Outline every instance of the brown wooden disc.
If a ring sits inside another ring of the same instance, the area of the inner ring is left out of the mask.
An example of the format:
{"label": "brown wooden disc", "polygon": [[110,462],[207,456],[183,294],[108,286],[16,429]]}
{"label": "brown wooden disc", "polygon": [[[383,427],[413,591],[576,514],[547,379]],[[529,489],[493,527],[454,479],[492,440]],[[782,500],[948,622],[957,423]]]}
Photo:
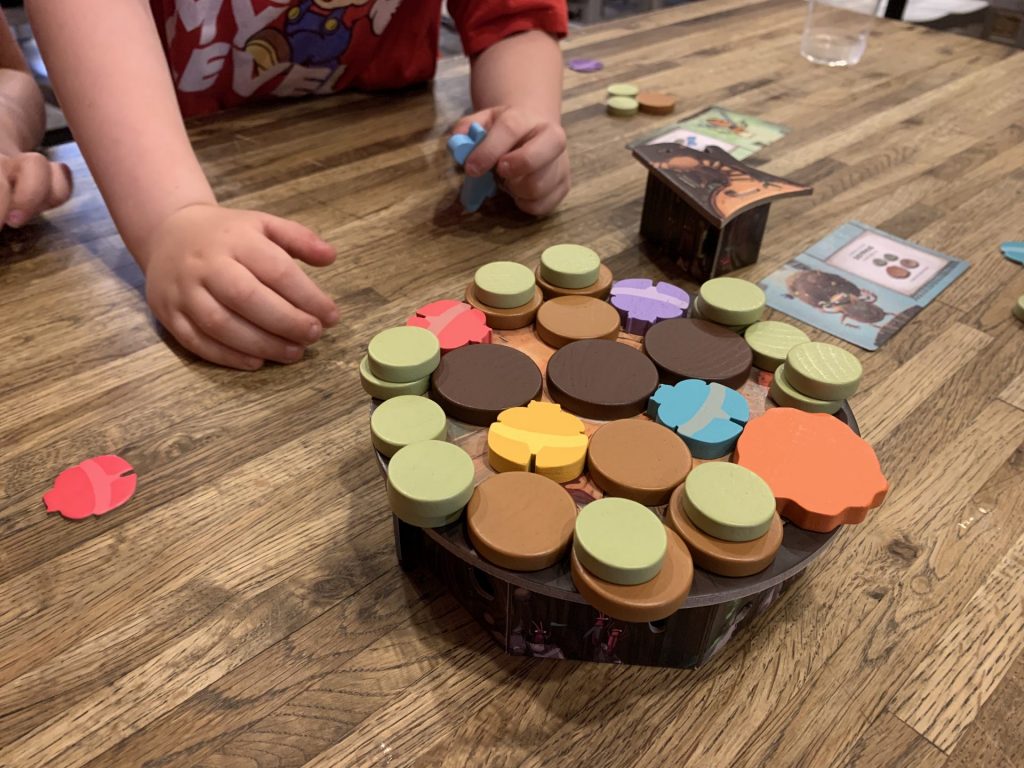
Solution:
{"label": "brown wooden disc", "polygon": [[613,281],[613,273],[607,266],[602,263],[599,269],[599,274],[596,282],[584,288],[574,289],[563,288],[552,284],[541,277],[540,265],[536,268],[535,273],[537,285],[542,291],[545,300],[566,296],[586,296],[603,300],[607,299],[610,293]]}
{"label": "brown wooden disc", "polygon": [[513,330],[529,326],[534,320],[538,310],[543,302],[543,295],[539,286],[535,290],[534,295],[530,302],[520,307],[505,309],[491,307],[479,301],[476,296],[475,282],[471,281],[466,288],[465,297],[467,303],[484,313],[489,327],[495,330]]}
{"label": "brown wooden disc", "polygon": [[476,551],[487,560],[503,568],[518,571],[538,571],[555,564],[566,554],[572,539],[576,515],[576,503],[563,487],[549,478],[529,472],[513,471],[491,476],[477,486],[467,506],[467,525],[469,537]]}
{"label": "brown wooden disc", "polygon": [[532,359],[521,351],[508,346],[493,344],[473,344],[453,350],[442,357],[441,362],[431,377],[431,395],[449,417],[478,426],[488,426],[496,420],[499,413],[505,409],[524,405],[540,397],[543,383],[541,372]]}
{"label": "brown wooden disc", "polygon": [[617,339],[620,328],[620,318],[616,309],[605,301],[585,296],[564,296],[544,302],[536,314],[536,333],[541,340],[550,346],[560,348],[574,341],[589,339]]}
{"label": "brown wooden disc", "polygon": [[627,586],[612,584],[596,578],[582,567],[573,551],[571,555],[571,575],[578,592],[591,606],[620,621],[633,622],[650,622],[667,618],[682,606],[689,593],[693,576],[693,562],[685,544],[673,530],[666,529],[668,544],[662,568],[653,579],[643,584]]}
{"label": "brown wooden disc", "polygon": [[676,104],[676,98],[666,93],[651,91],[641,91],[636,98],[638,102],[640,111],[650,114],[662,115],[674,112]]}
{"label": "brown wooden disc", "polygon": [[771,565],[781,545],[783,534],[783,524],[779,515],[775,514],[768,532],[757,539],[741,542],[721,540],[710,536],[695,526],[686,513],[682,503],[683,487],[679,486],[671,496],[666,516],[666,522],[685,541],[695,563],[705,571],[727,577],[743,577],[759,573]]}
{"label": "brown wooden disc", "polygon": [[549,396],[567,410],[582,417],[607,421],[635,416],[645,411],[650,397],[658,386],[658,372],[653,363],[643,354],[630,346],[606,339],[574,341],[558,350],[548,361],[547,372]]}
{"label": "brown wooden disc", "polygon": [[656,365],[663,381],[673,384],[683,379],[700,379],[710,383],[715,382],[737,389],[747,381],[752,364],[752,351],[742,336],[721,326],[700,319],[680,318],[665,320],[653,325],[644,337],[644,351]]}
{"label": "brown wooden disc", "polygon": [[686,445],[680,437],[669,429],[653,422],[640,419],[623,419],[610,422],[600,427],[591,438],[587,457],[589,476],[607,495],[626,498],[648,506],[665,505],[672,494],[684,481],[692,466],[692,457]]}

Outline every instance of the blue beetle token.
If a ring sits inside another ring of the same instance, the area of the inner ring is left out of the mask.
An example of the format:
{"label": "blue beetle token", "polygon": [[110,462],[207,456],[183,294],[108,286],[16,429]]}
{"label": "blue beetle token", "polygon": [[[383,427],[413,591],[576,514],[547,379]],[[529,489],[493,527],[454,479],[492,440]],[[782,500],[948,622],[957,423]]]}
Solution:
{"label": "blue beetle token", "polygon": [[[497,194],[497,187],[493,172],[489,171],[482,176],[478,177],[466,176],[460,195],[460,201],[467,212],[477,212],[487,199]],[[477,123],[473,123],[470,127],[468,135],[455,134],[450,137],[447,144],[450,153],[453,159],[458,165],[463,166],[469,155],[486,135],[486,130]]]}
{"label": "blue beetle token", "polygon": [[743,396],[735,390],[716,383],[709,383],[695,379],[688,379],[673,385],[660,385],[649,401],[647,415],[658,423],[675,431],[682,437],[694,457],[700,459],[715,459],[728,455],[732,450],[750,416],[749,406]]}
{"label": "blue beetle token", "polygon": [[1019,264],[1024,265],[1024,242],[1018,241],[1014,242],[1006,242],[1001,245],[1001,251],[1006,258]]}

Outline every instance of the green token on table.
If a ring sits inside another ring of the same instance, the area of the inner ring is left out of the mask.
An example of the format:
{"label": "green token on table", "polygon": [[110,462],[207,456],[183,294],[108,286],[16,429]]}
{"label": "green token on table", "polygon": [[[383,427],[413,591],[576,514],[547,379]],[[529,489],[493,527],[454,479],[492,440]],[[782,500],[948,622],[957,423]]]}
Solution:
{"label": "green token on table", "polygon": [[389,461],[387,490],[390,506],[395,515],[406,522],[419,527],[440,527],[456,520],[472,495],[474,486],[474,467],[472,459],[462,448],[447,442],[429,440],[410,444],[397,451]]}
{"label": "green token on table", "polygon": [[636,99],[624,96],[613,96],[607,100],[606,105],[608,113],[617,116],[630,116],[636,114],[639,110],[639,104]]}
{"label": "green token on table", "polygon": [[648,582],[656,576],[661,568],[667,548],[667,536],[662,522],[650,509],[636,502],[621,498],[607,497],[587,504],[580,512],[576,520],[574,539],[574,551],[581,565],[597,578],[610,583],[622,585],[635,585]]}
{"label": "green token on table", "polygon": [[409,326],[385,329],[372,338],[368,346],[368,363],[370,372],[377,378],[387,382],[402,383],[412,383],[429,376],[437,367],[440,361],[440,346],[437,336],[427,329]]}
{"label": "green token on table", "polygon": [[447,430],[447,418],[441,406],[426,397],[406,395],[389,399],[373,410],[370,422],[372,443],[379,452],[390,457],[406,445],[427,440],[445,441]]}
{"label": "green token on table", "polygon": [[805,332],[788,323],[768,320],[754,323],[746,329],[744,336],[753,353],[753,364],[764,371],[774,371],[784,363],[789,352],[794,346],[811,341]]}
{"label": "green token on table", "polygon": [[701,287],[699,293],[701,315],[706,319],[726,326],[748,326],[760,320],[765,308],[766,298],[764,291],[757,285],[742,279],[727,277],[719,277],[706,281]]}
{"label": "green token on table", "polygon": [[707,535],[726,541],[740,542],[756,540],[768,532],[776,511],[776,500],[767,482],[746,467],[726,462],[711,462],[702,464],[691,470],[684,483],[682,498],[682,505],[690,521]]}
{"label": "green token on table", "polygon": [[786,358],[786,378],[793,388],[807,396],[823,400],[842,400],[851,397],[857,391],[862,375],[862,367],[860,362],[854,355],[835,345],[821,342],[809,342],[792,348]]}
{"label": "green token on table", "polygon": [[501,309],[508,309],[520,307],[530,302],[534,295],[536,280],[534,274],[528,267],[513,261],[499,261],[484,265],[477,270],[474,277],[477,301],[490,307]]}
{"label": "green token on table", "polygon": [[601,263],[598,254],[591,249],[581,245],[571,244],[558,244],[545,249],[541,256],[540,265],[541,277],[550,284],[567,289],[580,289],[589,287],[597,281]]}
{"label": "green token on table", "polygon": [[625,83],[617,83],[609,86],[607,90],[608,97],[624,97],[635,98],[640,91],[637,85]]}
{"label": "green token on table", "polygon": [[374,375],[370,368],[368,354],[361,360],[359,370],[363,388],[371,397],[382,400],[387,400],[394,397],[405,395],[423,395],[429,389],[430,381],[429,375],[415,381],[398,383],[383,380]]}
{"label": "green token on table", "polygon": [[769,395],[776,404],[785,407],[793,408],[812,413],[836,413],[842,406],[842,400],[832,401],[817,399],[804,394],[793,387],[788,378],[786,365],[780,365],[775,372],[771,386],[769,390]]}
{"label": "green token on table", "polygon": [[1024,294],[1018,300],[1012,310],[1015,317],[1024,322]]}

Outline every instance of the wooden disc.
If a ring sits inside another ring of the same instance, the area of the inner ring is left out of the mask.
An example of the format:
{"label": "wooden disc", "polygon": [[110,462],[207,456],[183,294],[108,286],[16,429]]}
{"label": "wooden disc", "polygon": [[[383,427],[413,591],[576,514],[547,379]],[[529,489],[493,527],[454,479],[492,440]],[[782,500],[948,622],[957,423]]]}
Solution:
{"label": "wooden disc", "polygon": [[550,346],[558,349],[574,341],[590,339],[616,339],[620,329],[620,319],[617,311],[608,303],[591,297],[581,296],[566,296],[546,301],[538,310],[536,321],[536,332],[539,338]]}
{"label": "wooden disc", "polygon": [[717,277],[702,283],[699,293],[701,314],[708,320],[728,326],[748,326],[760,320],[766,306],[766,296],[763,290],[754,283],[734,277]]}
{"label": "wooden disc", "polygon": [[421,527],[440,527],[456,520],[472,495],[475,471],[472,458],[461,448],[450,443],[431,440],[414,443],[400,449],[389,461],[387,491],[392,512],[405,522]]}
{"label": "wooden disc", "polygon": [[1012,310],[1013,313],[1016,318],[1024,322],[1024,295],[1022,295],[1014,306]]}
{"label": "wooden disc", "polygon": [[573,549],[584,568],[602,580],[621,585],[635,585],[649,581],[660,571],[666,551],[666,530],[659,517],[643,505],[626,499],[607,497],[587,504],[577,516],[574,530]]}
{"label": "wooden disc", "polygon": [[658,373],[653,363],[638,350],[615,341],[601,339],[574,342],[563,347],[550,358],[547,365],[547,380],[550,397],[569,411],[587,418],[605,420],[629,418],[645,411],[649,398],[658,386]]}
{"label": "wooden disc", "polygon": [[786,322],[768,320],[755,323],[745,330],[744,337],[753,352],[753,364],[762,370],[773,372],[783,363],[790,350],[798,344],[809,342],[809,337],[800,329]]}
{"label": "wooden disc", "polygon": [[810,397],[796,390],[788,380],[787,373],[787,368],[784,364],[779,366],[774,375],[769,392],[771,399],[779,406],[794,408],[811,413],[825,413],[834,414],[841,408],[843,401],[825,401]]}
{"label": "wooden disc", "polygon": [[543,382],[540,370],[530,357],[518,350],[504,345],[485,344],[462,347],[446,354],[431,379],[431,390],[433,397],[449,417],[478,426],[488,426],[497,419],[499,413],[505,409],[525,405],[540,396]]}
{"label": "wooden disc", "polygon": [[686,317],[694,319],[699,319],[714,323],[733,332],[740,334],[744,333],[747,326],[743,325],[725,325],[721,323],[716,323],[710,318],[706,316],[701,307],[701,300],[699,294],[694,297]]}
{"label": "wooden disc", "polygon": [[693,524],[682,505],[683,488],[679,487],[672,495],[666,514],[666,522],[684,540],[696,565],[708,572],[727,577],[745,577],[761,572],[772,563],[781,544],[784,530],[781,518],[775,513],[768,531],[765,535],[751,541],[739,542],[724,541],[707,535]]}
{"label": "wooden disc", "polygon": [[695,378],[737,389],[745,383],[752,365],[752,352],[743,338],[725,328],[703,320],[682,318],[665,320],[652,326],[644,337],[644,350],[658,368],[663,382],[674,383],[682,379]]}
{"label": "wooden disc", "polygon": [[430,375],[411,382],[396,383],[383,380],[373,374],[369,366],[369,358],[366,354],[361,361],[359,368],[362,387],[367,394],[374,398],[382,400],[404,395],[423,395],[428,391],[430,382]]}
{"label": "wooden disc", "polygon": [[691,454],[683,440],[669,429],[653,422],[639,419],[624,419],[610,422],[600,427],[591,438],[587,456],[590,477],[607,495],[629,499],[648,506],[657,506],[667,503],[673,491],[683,483],[691,469],[692,463]]}
{"label": "wooden disc", "polygon": [[484,305],[501,309],[509,309],[519,307],[529,302],[534,293],[535,279],[531,270],[523,264],[511,261],[496,261],[482,266],[475,272],[474,279],[476,290],[475,295]]}
{"label": "wooden disc", "polygon": [[527,472],[506,472],[488,478],[477,486],[467,506],[467,527],[470,540],[479,554],[487,560],[506,569],[518,571],[537,571],[555,564],[565,555],[571,542],[576,516],[576,504],[567,491],[557,483],[543,476]]}
{"label": "wooden disc", "polygon": [[649,114],[661,115],[670,114],[675,111],[676,99],[669,94],[652,91],[640,91],[636,97],[640,110]]}
{"label": "wooden disc", "polygon": [[437,366],[440,359],[440,345],[437,337],[427,329],[415,327],[402,326],[386,329],[376,334],[370,341],[367,352],[369,369],[377,379],[397,383],[411,383],[430,375]]}
{"label": "wooden disc", "polygon": [[650,622],[665,619],[673,615],[684,603],[689,593],[693,577],[693,563],[688,549],[676,533],[670,529],[666,529],[667,539],[666,553],[661,570],[650,582],[633,586],[616,585],[598,579],[581,565],[574,550],[571,555],[571,575],[578,592],[590,605],[615,619],[628,622]]}
{"label": "wooden disc", "polygon": [[423,396],[404,395],[389,399],[373,410],[370,421],[372,445],[385,456],[392,456],[399,450],[407,445],[424,440],[434,440],[445,441],[447,432],[447,420],[443,409],[436,403]]}
{"label": "wooden disc", "polygon": [[557,286],[544,279],[539,266],[537,268],[535,275],[538,286],[542,292],[545,300],[566,296],[586,296],[602,300],[608,297],[614,280],[612,271],[602,263],[599,268],[597,280],[589,286],[577,289],[570,289]]}
{"label": "wooden disc", "polygon": [[776,510],[776,502],[771,487],[760,477],[748,468],[728,462],[708,462],[695,467],[690,473],[683,488],[681,503],[690,519],[696,526],[710,536],[727,541],[751,541],[767,533]]}
{"label": "wooden disc", "polygon": [[833,344],[818,342],[809,342],[792,347],[786,358],[786,377],[789,384],[800,393],[819,400],[832,401],[847,399],[855,394],[860,382],[863,371],[861,363],[853,354]]}
{"label": "wooden disc", "polygon": [[581,245],[569,243],[563,243],[548,247],[542,252],[538,270],[547,282],[560,288],[575,289],[582,289],[590,287],[597,281],[601,264],[599,255],[591,249]]}
{"label": "wooden disc", "polygon": [[639,92],[638,86],[628,83],[616,83],[608,86],[607,93],[609,97],[620,97],[635,98]]}
{"label": "wooden disc", "polygon": [[639,109],[639,104],[635,98],[623,96],[611,96],[606,103],[606,110],[610,115],[622,117],[636,115]]}
{"label": "wooden disc", "polygon": [[467,287],[465,294],[466,302],[484,313],[488,326],[495,330],[513,330],[526,327],[533,323],[538,310],[543,302],[544,298],[540,287],[535,287],[533,298],[527,303],[522,306],[509,309],[500,309],[488,306],[477,299],[476,295],[475,284],[471,281]]}

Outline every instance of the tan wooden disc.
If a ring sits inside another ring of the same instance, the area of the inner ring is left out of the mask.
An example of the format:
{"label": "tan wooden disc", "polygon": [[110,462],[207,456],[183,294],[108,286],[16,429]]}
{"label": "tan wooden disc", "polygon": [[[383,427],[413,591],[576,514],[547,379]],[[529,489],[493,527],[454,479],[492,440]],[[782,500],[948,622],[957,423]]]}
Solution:
{"label": "tan wooden disc", "polygon": [[467,303],[483,312],[486,317],[488,326],[495,330],[513,330],[529,326],[534,320],[538,310],[543,302],[543,295],[539,286],[535,290],[533,299],[523,306],[506,309],[491,307],[479,301],[476,296],[475,282],[471,281],[466,288],[465,297]]}
{"label": "tan wooden disc", "polygon": [[650,622],[667,618],[682,606],[689,593],[693,576],[693,562],[685,544],[673,530],[667,528],[666,533],[668,541],[667,549],[661,570],[653,579],[643,584],[628,586],[612,584],[598,579],[583,568],[573,551],[571,558],[571,576],[580,595],[593,607],[618,620],[629,622]]}
{"label": "tan wooden disc", "polygon": [[536,314],[536,332],[538,337],[549,346],[560,348],[574,341],[594,339],[617,339],[620,328],[620,318],[618,312],[611,304],[595,298],[582,296],[564,296],[544,302]]}
{"label": "tan wooden disc", "polygon": [[518,571],[537,571],[555,564],[564,556],[571,542],[576,518],[576,504],[568,492],[553,480],[534,473],[515,471],[491,476],[476,487],[467,507],[467,525],[470,540],[479,554],[487,560],[506,569]]}
{"label": "tan wooden disc", "polygon": [[672,494],[666,515],[666,522],[685,541],[695,563],[705,571],[726,577],[743,577],[758,573],[771,565],[781,544],[783,536],[783,522],[776,512],[766,535],[750,541],[738,542],[721,540],[710,536],[695,526],[686,513],[682,503],[683,487],[681,486]]}
{"label": "tan wooden disc", "polygon": [[604,424],[592,436],[587,457],[590,477],[607,495],[626,498],[648,506],[657,506],[667,503],[674,490],[683,483],[692,466],[692,458],[689,450],[681,438],[671,430],[653,422],[640,419],[622,419]]}
{"label": "tan wooden disc", "polygon": [[674,112],[676,104],[676,99],[669,94],[652,91],[641,91],[636,97],[638,102],[640,111],[650,114],[662,115]]}
{"label": "tan wooden disc", "polygon": [[596,282],[589,286],[577,289],[570,289],[557,286],[543,279],[539,265],[535,271],[536,283],[543,293],[545,300],[566,296],[585,296],[605,300],[610,294],[613,281],[613,273],[607,266],[602,263],[599,269],[599,273]]}

